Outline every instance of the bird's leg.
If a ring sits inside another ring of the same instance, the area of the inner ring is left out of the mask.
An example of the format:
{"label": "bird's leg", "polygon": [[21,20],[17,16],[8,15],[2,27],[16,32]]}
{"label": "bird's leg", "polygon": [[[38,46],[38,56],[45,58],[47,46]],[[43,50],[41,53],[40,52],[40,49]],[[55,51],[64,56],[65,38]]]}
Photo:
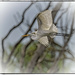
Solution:
{"label": "bird's leg", "polygon": [[63,35],[68,36],[69,36],[69,34],[61,33],[50,33],[50,35],[62,36],[65,36]]}
{"label": "bird's leg", "polygon": [[71,34],[60,33],[56,33],[56,36],[65,36],[63,35],[68,36]]}
{"label": "bird's leg", "polygon": [[65,36],[63,35],[68,36],[71,34],[60,33],[57,33],[53,32],[48,34],[51,36],[55,36],[53,35],[58,36]]}

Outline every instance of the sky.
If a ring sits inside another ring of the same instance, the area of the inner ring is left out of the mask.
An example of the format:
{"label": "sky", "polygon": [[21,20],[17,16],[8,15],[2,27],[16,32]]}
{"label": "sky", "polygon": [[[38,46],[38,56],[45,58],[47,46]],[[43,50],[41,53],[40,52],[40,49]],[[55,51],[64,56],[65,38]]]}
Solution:
{"label": "sky", "polygon": [[[0,42],[5,35],[6,37],[6,35],[10,29],[11,28],[19,23],[22,17],[21,18],[22,13],[26,7],[31,3],[29,2],[0,2]],[[6,38],[5,45],[6,48],[8,45],[9,44],[15,45],[13,44],[15,43],[21,38],[24,33],[24,32],[21,31],[20,28],[18,28],[12,32],[9,36],[7,40]],[[40,2],[37,2],[39,3],[35,5],[37,6],[32,6],[32,8],[26,13],[25,18],[27,19],[28,17],[30,24],[34,16],[40,12],[40,11],[36,9],[38,4],[40,4]],[[75,38],[74,40],[75,36],[73,36],[71,42],[74,43],[69,45],[70,48],[73,52],[75,55],[75,50],[74,52],[75,48]],[[75,8],[75,3],[72,3],[70,9],[69,8],[70,13],[68,17],[68,19],[70,19],[72,15],[71,11],[72,12],[73,12]],[[56,42],[59,42],[60,45],[62,42],[62,38],[61,37],[57,37],[55,38]],[[27,25],[26,27],[25,20],[24,22],[21,26],[25,32],[27,29]],[[46,5],[47,7],[48,2],[44,3],[42,2],[41,1],[42,5],[43,6],[38,6],[41,7],[43,10],[45,7]],[[38,28],[38,26],[37,21],[33,27],[34,28]],[[23,39],[23,43],[25,43],[30,39],[28,38],[24,40]],[[65,1],[63,8],[65,8],[65,5],[67,8],[67,4]],[[1,41],[0,44],[0,57],[1,55],[1,49],[2,51],[1,46]],[[60,16],[58,15],[56,18],[57,18]],[[13,17],[16,16],[16,19]],[[53,3],[54,5],[57,3]],[[65,19],[63,19],[64,21],[65,23]],[[66,15],[65,13],[64,18]],[[20,13],[19,14],[19,15],[16,14]],[[59,14],[61,13],[60,11]],[[57,40],[59,39],[60,41]],[[44,5],[45,3],[45,6]],[[8,52],[9,54],[9,51]]]}
{"label": "sky", "polygon": [[[19,23],[22,17],[21,17],[24,10],[30,3],[31,2],[0,2],[0,59],[1,61],[2,51],[1,42],[2,38],[4,38],[10,29],[11,28]],[[22,36],[27,29],[27,27],[25,23],[25,20],[24,23],[20,26],[23,28],[24,32],[21,31],[20,28],[15,29],[8,37],[4,43],[5,43],[4,46],[6,48],[8,55],[10,53],[9,49],[7,49],[9,44],[14,45],[14,43],[16,43]],[[33,18],[36,14],[36,13],[40,13],[38,12],[40,11],[36,10],[36,7],[32,6],[33,7],[29,10],[28,11],[25,16],[25,18],[27,18],[31,20],[28,22],[32,23],[31,22]],[[24,40],[23,39],[23,43],[24,43],[28,42],[29,38],[28,38]],[[33,26],[33,28],[37,28],[36,27],[38,28],[37,22],[36,25]],[[16,16],[16,19],[18,20],[15,20],[14,16]],[[44,5],[43,9],[45,7]],[[16,14],[19,13],[19,15]],[[34,7],[34,9],[32,8]],[[35,9],[35,11],[33,10]],[[0,65],[1,67],[1,63]]]}

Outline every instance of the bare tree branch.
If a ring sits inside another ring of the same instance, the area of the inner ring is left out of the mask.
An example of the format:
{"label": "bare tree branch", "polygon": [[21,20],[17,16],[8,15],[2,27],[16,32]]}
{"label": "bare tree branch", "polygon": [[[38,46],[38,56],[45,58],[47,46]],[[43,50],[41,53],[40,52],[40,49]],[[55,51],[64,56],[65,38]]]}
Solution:
{"label": "bare tree branch", "polygon": [[[62,2],[60,3],[61,2],[57,3],[52,12],[53,21],[54,23],[55,16],[56,18],[58,12],[61,11],[62,11],[61,15],[57,18],[55,25],[57,24],[60,19],[61,19],[61,25],[60,29],[61,27],[61,32],[65,31],[64,36],[63,34],[64,40],[63,38],[64,42],[64,46],[59,45],[58,43],[54,42],[54,39],[49,39],[50,37],[49,38],[48,36],[48,40],[51,46],[49,46],[47,47],[47,51],[50,52],[51,56],[51,57],[50,59],[45,58],[46,54],[44,54],[44,53],[46,49],[46,47],[41,44],[37,44],[38,46],[38,47],[34,53],[26,68],[25,74],[26,73],[33,73],[35,67],[37,66],[39,70],[40,68],[40,72],[42,71],[43,73],[43,69],[44,68],[40,67],[40,63],[43,61],[49,62],[53,65],[52,66],[46,65],[48,64],[44,65],[49,69],[47,72],[48,73],[55,73],[59,70],[59,66],[58,65],[60,64],[58,64],[60,60],[69,59],[75,61],[75,59],[72,53],[69,49],[68,45],[71,38],[74,32],[73,26],[74,24],[74,16],[72,22],[71,29],[69,29],[70,31],[70,33],[66,39],[65,33],[66,34],[68,34],[67,30],[68,28],[67,22],[66,25],[64,26],[63,27],[62,21],[62,17],[68,10],[70,6],[70,3],[69,6],[64,10],[65,9],[61,9],[63,3]],[[8,58],[4,64],[4,60],[3,62],[4,58],[4,53],[5,55],[4,51],[5,52],[4,46],[4,42],[8,37],[11,33],[12,31],[19,27],[20,27],[21,30],[21,31],[25,33],[23,34],[25,35],[32,31],[32,28],[34,24],[35,23],[38,16],[38,15],[34,17],[34,18],[31,24],[30,25],[28,17],[26,21],[25,16],[25,15],[28,9],[30,9],[33,3],[31,3],[23,12],[21,21],[15,26],[9,30],[9,31],[6,36],[2,39],[2,50],[3,48],[2,55],[2,62],[5,67],[7,66],[7,68],[9,64],[8,64],[11,59],[11,58],[15,52],[15,51],[18,46],[26,37],[21,37],[15,44],[11,51],[11,53],[10,53]],[[23,47],[21,55],[21,59],[18,59],[18,60],[20,63],[20,71],[23,72],[24,72],[23,66],[25,67],[24,65],[25,61],[24,59],[26,55],[26,51],[28,47],[28,46],[34,41],[30,39],[30,41],[25,45]],[[24,19],[25,20],[28,26],[28,30],[26,32],[23,31],[21,27],[20,26],[22,25],[20,24],[24,23]],[[53,2],[49,2],[48,6],[43,10],[38,7],[39,10],[42,11],[48,10],[51,6],[51,3]],[[67,54],[65,53],[69,53],[72,57],[72,58],[67,57]],[[14,56],[16,57],[18,53],[18,50]],[[56,59],[56,57],[55,57],[57,51],[58,54],[59,53]],[[30,53],[32,52],[28,53],[28,56]],[[52,55],[53,55],[54,55],[53,58]],[[59,34],[61,33],[56,33]]]}
{"label": "bare tree branch", "polygon": [[21,65],[21,70],[22,72],[22,68],[24,64],[24,60],[26,52],[26,51],[28,47],[33,41],[34,40],[30,40],[23,48],[21,57],[20,61]]}
{"label": "bare tree branch", "polygon": [[[26,32],[21,28],[23,27],[19,26],[20,31],[23,33]],[[18,23],[18,20],[15,14],[14,17],[14,18],[17,23]],[[21,18],[19,14],[18,12],[18,17]]]}
{"label": "bare tree branch", "polygon": [[[15,50],[18,45],[25,37],[22,37],[15,45],[12,50],[6,63],[8,63],[11,58],[11,57]],[[37,17],[35,17],[31,25],[28,29],[24,35],[28,33],[31,29],[33,25],[34,24]]]}
{"label": "bare tree branch", "polygon": [[[45,48],[42,44],[35,52],[35,53],[32,58],[27,67],[26,72],[27,73],[32,73],[32,71],[33,71],[35,66],[37,63],[38,59],[42,54],[44,52]],[[51,3],[49,3],[45,10],[49,9]]]}
{"label": "bare tree branch", "polygon": [[70,6],[70,3],[67,8],[66,8],[64,12],[62,12],[60,16],[58,18],[56,22],[56,24],[63,15],[64,14],[67,12]]}
{"label": "bare tree branch", "polygon": [[53,24],[54,22],[54,20],[57,13],[60,9],[62,6],[62,2],[59,2],[59,4],[58,2],[52,12]]}
{"label": "bare tree branch", "polygon": [[[3,53],[2,53],[3,55],[2,60],[4,56],[4,41],[14,29],[18,27],[22,24],[24,20],[24,16],[27,11],[32,5],[34,3],[31,3],[24,11],[22,15],[22,19],[20,23],[9,30],[8,34],[2,39],[2,45]],[[10,54],[7,62],[7,64],[10,59],[14,51],[17,46],[21,41],[23,38],[21,38],[15,45],[11,52],[11,54]]]}
{"label": "bare tree branch", "polygon": [[[73,18],[71,28],[70,35],[64,45],[61,52],[60,53],[58,57],[55,61],[53,65],[52,66],[51,68],[50,66],[50,70],[49,68],[48,73],[55,73],[55,69],[57,66],[60,59],[64,53],[64,50],[66,47],[71,38],[73,31],[74,20],[74,16]],[[74,15],[74,14],[73,13],[73,15]],[[53,70],[54,70],[54,71],[53,72]]]}
{"label": "bare tree branch", "polygon": [[39,58],[43,53],[45,49],[45,48],[46,47],[41,44],[35,52],[32,58],[27,67],[26,72],[27,73],[32,73],[33,70],[35,66],[36,65]]}

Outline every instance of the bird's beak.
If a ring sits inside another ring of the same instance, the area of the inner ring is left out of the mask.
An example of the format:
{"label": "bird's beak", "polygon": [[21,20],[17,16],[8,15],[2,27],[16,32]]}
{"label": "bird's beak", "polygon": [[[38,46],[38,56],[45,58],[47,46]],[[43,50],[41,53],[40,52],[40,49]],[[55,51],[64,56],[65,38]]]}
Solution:
{"label": "bird's beak", "polygon": [[22,36],[25,37],[29,36],[29,34],[28,34],[24,35]]}

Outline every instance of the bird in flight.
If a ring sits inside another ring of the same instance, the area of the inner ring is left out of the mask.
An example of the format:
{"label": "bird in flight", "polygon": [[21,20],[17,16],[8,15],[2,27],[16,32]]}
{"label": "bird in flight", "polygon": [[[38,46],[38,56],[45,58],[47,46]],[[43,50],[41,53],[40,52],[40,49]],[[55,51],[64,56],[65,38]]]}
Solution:
{"label": "bird in flight", "polygon": [[23,37],[30,36],[31,36],[32,41],[33,40],[37,40],[42,44],[45,46],[48,46],[49,45],[48,36],[52,38],[56,37],[55,36],[58,32],[58,31],[57,27],[53,24],[52,15],[52,11],[51,10],[48,10],[44,11],[38,14],[37,20],[38,22],[38,30],[29,34],[25,35],[23,35]]}

